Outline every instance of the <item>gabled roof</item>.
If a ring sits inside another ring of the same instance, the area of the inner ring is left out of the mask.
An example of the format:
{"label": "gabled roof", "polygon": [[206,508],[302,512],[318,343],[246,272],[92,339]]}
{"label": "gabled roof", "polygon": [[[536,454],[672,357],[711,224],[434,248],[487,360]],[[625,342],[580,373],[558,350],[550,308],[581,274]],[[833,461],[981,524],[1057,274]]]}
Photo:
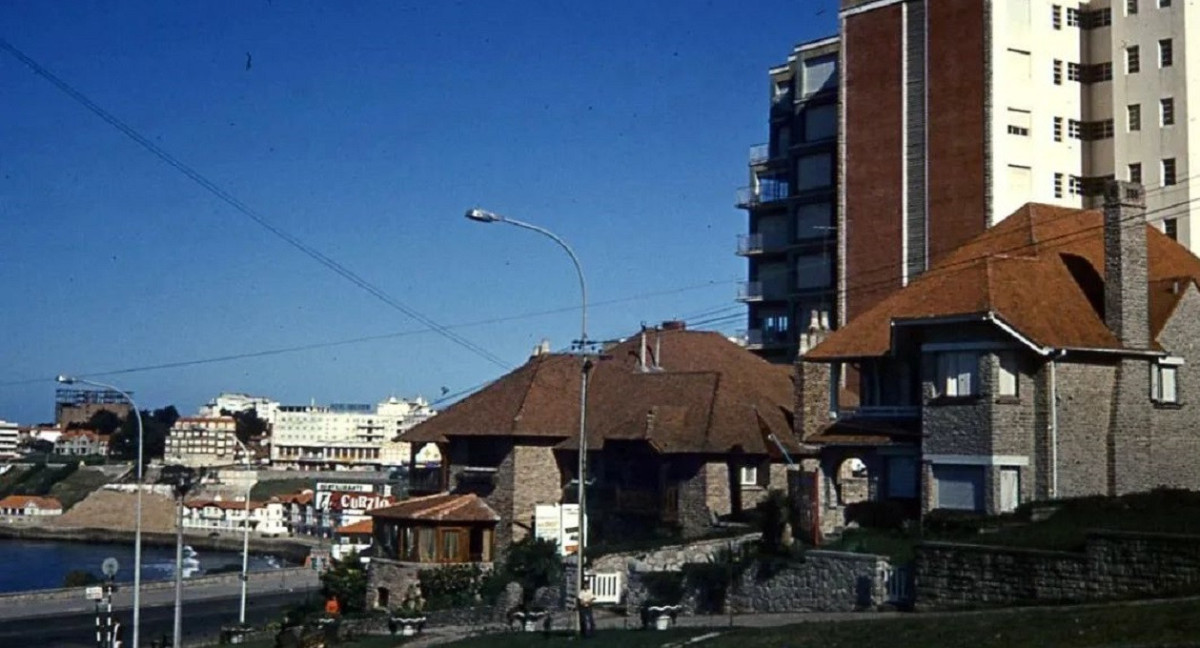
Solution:
{"label": "gabled roof", "polygon": [[[804,356],[806,360],[824,361],[881,356],[891,351],[891,326],[898,321],[991,315],[1037,345],[1049,348],[1121,350],[1122,346],[1103,319],[1104,236],[1103,212],[1096,210],[1082,210],[1029,203],[997,225],[964,244],[924,274],[834,332]],[[1147,235],[1151,335],[1156,339],[1181,296],[1177,281],[1196,283],[1200,278],[1200,259],[1148,224]]]}
{"label": "gabled roof", "polygon": [[62,505],[60,501],[52,497],[48,497],[25,495],[10,495],[0,500],[0,508],[7,509],[21,509],[36,508],[45,510],[62,509]]}
{"label": "gabled roof", "polygon": [[373,520],[369,518],[347,525],[341,526],[335,530],[335,534],[340,535],[363,534],[369,535],[373,533]]}
{"label": "gabled roof", "polygon": [[433,495],[410,498],[393,506],[374,509],[366,513],[372,518],[407,521],[444,522],[498,522],[501,518],[483,499],[474,494],[456,494],[442,493]]}
{"label": "gabled roof", "polygon": [[[791,421],[794,399],[790,367],[771,364],[715,333],[672,329],[646,332],[647,364],[652,364],[654,352],[659,353],[661,370],[640,371],[641,335],[636,335],[607,350],[595,364],[589,377],[587,431],[589,447],[598,447],[606,441],[644,440],[661,453],[726,453],[738,447],[747,453],[766,454],[776,449],[765,437],[772,433],[792,449]],[[553,441],[564,449],[576,446],[579,422],[580,358],[565,354],[542,354],[475,394],[447,408],[436,417],[419,424],[406,434],[406,441],[443,441],[450,437],[538,437]]]}

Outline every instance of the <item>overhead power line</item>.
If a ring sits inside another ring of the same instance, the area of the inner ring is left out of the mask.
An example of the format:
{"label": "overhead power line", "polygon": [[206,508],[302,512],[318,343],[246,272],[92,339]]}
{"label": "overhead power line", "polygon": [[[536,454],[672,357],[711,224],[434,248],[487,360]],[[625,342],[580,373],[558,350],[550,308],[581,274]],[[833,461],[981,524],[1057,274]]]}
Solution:
{"label": "overhead power line", "polygon": [[278,238],[387,305],[426,326],[440,335],[503,369],[511,368],[509,364],[486,349],[451,331],[445,326],[407,305],[334,259],[326,255],[275,224],[194,169],[157,145],[115,116],[108,112],[77,90],[5,40],[0,37],[0,47],[67,95],[167,164],[187,177],[213,195]]}

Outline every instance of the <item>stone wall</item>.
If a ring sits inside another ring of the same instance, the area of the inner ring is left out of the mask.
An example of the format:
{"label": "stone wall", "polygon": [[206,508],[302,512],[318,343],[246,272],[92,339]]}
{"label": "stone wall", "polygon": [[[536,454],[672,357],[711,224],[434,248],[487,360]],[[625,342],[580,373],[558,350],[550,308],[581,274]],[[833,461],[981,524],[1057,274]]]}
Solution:
{"label": "stone wall", "polygon": [[1159,484],[1172,487],[1196,489],[1200,487],[1200,435],[1196,434],[1200,418],[1195,408],[1200,404],[1200,294],[1192,283],[1184,283],[1177,289],[1184,292],[1172,316],[1159,335],[1159,342],[1170,355],[1185,358],[1185,364],[1176,368],[1179,405],[1155,404],[1152,414],[1153,443],[1152,457],[1155,481]]}
{"label": "stone wall", "polygon": [[1084,552],[1068,552],[946,543],[923,543],[917,547],[916,603],[919,608],[944,608],[1048,602],[1100,600],[1141,595],[1167,595],[1200,590],[1200,536],[1106,532],[1090,533]]}
{"label": "stone wall", "polygon": [[[418,583],[420,569],[432,566],[398,561],[377,557],[373,557],[369,563],[366,606],[368,610],[378,607],[397,607],[403,602],[410,587]],[[381,599],[381,590],[386,590],[387,594],[386,606]]]}
{"label": "stone wall", "polygon": [[595,572],[634,571],[679,571],[685,563],[711,562],[720,551],[729,548],[731,543],[737,547],[760,539],[760,534],[754,533],[734,537],[699,541],[687,544],[667,546],[650,551],[624,552],[606,555],[592,561],[591,570]]}
{"label": "stone wall", "polygon": [[[886,583],[887,559],[881,556],[818,550],[805,552],[803,560],[777,565],[769,563],[756,563],[743,572],[726,595],[724,613],[841,612],[876,608],[883,605],[887,600]],[[649,597],[645,582],[647,571],[630,571],[624,600],[627,613],[634,617]],[[688,584],[685,576],[683,598],[680,602],[683,614],[694,614],[701,608],[702,594]]]}
{"label": "stone wall", "polygon": [[562,501],[561,477],[551,444],[554,441],[538,441],[530,440],[526,443],[515,445],[512,452],[513,478],[512,513],[512,542],[519,541],[531,533],[533,528],[535,505],[540,504],[558,503]]}
{"label": "stone wall", "polygon": [[[1115,366],[1110,362],[1086,363],[1069,355],[1057,365],[1058,420],[1058,496],[1064,498],[1108,493],[1107,449],[1104,432],[1109,428],[1115,380]],[[1141,383],[1148,390],[1148,378]]]}

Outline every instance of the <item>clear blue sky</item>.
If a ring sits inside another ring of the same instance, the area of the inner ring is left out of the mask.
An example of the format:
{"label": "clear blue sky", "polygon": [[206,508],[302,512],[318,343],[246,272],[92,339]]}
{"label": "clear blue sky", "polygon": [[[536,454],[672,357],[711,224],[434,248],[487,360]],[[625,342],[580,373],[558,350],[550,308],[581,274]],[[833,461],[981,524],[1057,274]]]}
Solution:
{"label": "clear blue sky", "polygon": [[[461,218],[466,207],[480,206],[551,228],[576,247],[590,283],[592,338],[628,335],[642,323],[712,312],[727,316],[746,265],[732,253],[747,217],[733,206],[736,188],[746,183],[747,148],[766,139],[768,68],[784,60],[794,44],[834,32],[837,0],[734,2],[295,2],[290,0],[209,2],[15,0],[0,4],[0,35],[95,102],[268,219],[414,309],[443,324],[456,325],[578,305],[577,283],[567,257],[550,241],[510,226],[476,224]],[[50,420],[57,373],[87,374],[416,330],[419,325],[275,237],[130,140],[12,57],[0,51],[0,223],[5,231],[0,249],[0,418],[26,423]],[[439,335],[428,333],[217,363],[95,377],[135,391],[143,409],[173,404],[186,414],[220,391],[244,391],[290,402],[371,402],[390,395],[435,397],[497,377],[503,370]],[[578,335],[577,310],[458,328],[458,333],[517,367],[542,337],[558,349]],[[745,326],[740,319],[715,324],[728,333]]]}

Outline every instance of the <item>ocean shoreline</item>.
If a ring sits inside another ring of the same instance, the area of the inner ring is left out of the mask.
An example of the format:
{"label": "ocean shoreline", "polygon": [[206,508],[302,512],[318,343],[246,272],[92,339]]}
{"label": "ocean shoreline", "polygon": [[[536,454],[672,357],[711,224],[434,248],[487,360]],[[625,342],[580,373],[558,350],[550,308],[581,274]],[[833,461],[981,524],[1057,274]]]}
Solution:
{"label": "ocean shoreline", "polygon": [[[135,538],[135,531],[119,529],[60,527],[0,524],[0,540],[54,541],[87,544],[111,543],[116,544],[132,543]],[[322,546],[313,540],[289,538],[258,538],[251,536],[249,544],[250,554],[274,556],[295,564],[302,565],[312,549]],[[223,534],[217,537],[184,533],[184,543],[198,550],[222,551],[238,553],[242,551],[243,537],[237,534]],[[142,542],[143,546],[175,547],[177,537],[172,533],[142,531]]]}

